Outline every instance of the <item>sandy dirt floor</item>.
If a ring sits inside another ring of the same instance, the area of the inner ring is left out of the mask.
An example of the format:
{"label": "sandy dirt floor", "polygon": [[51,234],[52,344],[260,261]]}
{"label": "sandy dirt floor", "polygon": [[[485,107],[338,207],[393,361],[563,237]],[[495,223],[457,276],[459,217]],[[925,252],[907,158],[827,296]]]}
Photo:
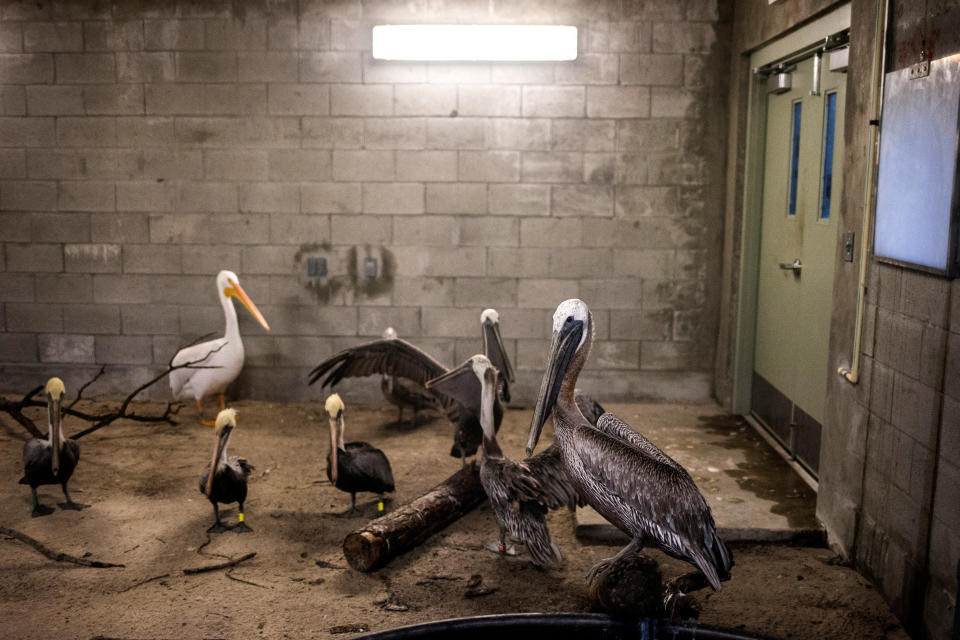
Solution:
{"label": "sandy dirt floor", "polygon": [[[326,514],[347,509],[350,497],[326,483],[327,420],[321,404],[282,405],[251,401],[235,403],[241,415],[230,445],[230,454],[244,456],[254,467],[245,514],[254,534],[216,533],[205,546],[213,509],[197,488],[199,474],[213,451],[213,432],[187,414],[179,427],[118,422],[81,440],[82,459],[70,484],[74,499],[91,507],[32,519],[29,488],[19,484],[23,430],[5,415],[0,417],[0,524],[27,534],[58,551],[126,565],[122,568],[88,568],[53,562],[17,540],[0,538],[0,636],[7,638],[90,638],[99,635],[122,638],[330,638],[347,629],[380,630],[437,619],[493,613],[587,611],[585,576],[592,564],[617,552],[617,547],[582,546],[574,537],[574,516],[567,510],[550,514],[552,536],[568,559],[564,570],[549,572],[534,568],[525,557],[500,558],[482,548],[496,537],[495,519],[485,504],[381,570],[367,575],[349,569],[340,549],[344,536],[376,514],[375,496],[361,494],[357,501],[365,517],[344,520]],[[699,593],[703,623],[787,638],[905,638],[876,589],[826,549],[762,545],[736,545],[733,576],[720,593]],[[392,463],[398,491],[387,503],[388,511],[426,491],[460,468],[460,460],[448,457],[453,428],[442,418],[415,427],[394,424],[395,409],[346,407],[347,440],[366,440],[385,450]],[[530,417],[529,411],[509,411],[499,437],[507,456],[521,453]],[[185,576],[181,571],[249,553],[257,555],[233,569]],[[688,566],[653,551],[666,578],[685,572]],[[471,576],[480,575],[488,596],[465,598]],[[42,487],[41,502],[50,505],[63,500],[58,487]],[[69,434],[86,425],[67,417],[65,427]],[[236,518],[235,506],[222,512],[232,523]],[[643,415],[643,405],[629,405],[629,411]],[[553,436],[549,425],[544,431],[544,447]],[[138,582],[164,574],[171,575],[135,586]]]}

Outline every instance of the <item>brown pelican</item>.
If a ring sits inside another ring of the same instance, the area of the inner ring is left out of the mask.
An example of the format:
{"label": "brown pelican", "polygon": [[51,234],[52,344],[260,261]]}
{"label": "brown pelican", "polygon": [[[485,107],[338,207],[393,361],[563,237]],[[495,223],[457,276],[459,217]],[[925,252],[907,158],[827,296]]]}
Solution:
{"label": "brown pelican", "polygon": [[89,506],[73,502],[67,490],[67,484],[80,458],[79,446],[76,441],[63,437],[61,405],[65,392],[64,384],[59,378],[53,377],[48,380],[45,390],[48,413],[48,435],[46,439],[32,438],[24,444],[22,456],[25,475],[19,480],[19,484],[27,484],[31,487],[33,510],[31,516],[37,517],[51,514],[55,509],[40,504],[37,495],[37,487],[41,485],[59,484],[67,501],[58,505],[63,509],[80,510]]}
{"label": "brown pelican", "polygon": [[217,292],[224,313],[226,329],[223,337],[189,346],[177,352],[170,363],[175,366],[193,362],[198,366],[175,369],[169,375],[172,394],[176,400],[195,399],[202,423],[211,426],[215,423],[203,419],[203,397],[218,393],[221,411],[225,408],[224,390],[240,374],[244,361],[244,350],[239,331],[236,310],[229,298],[236,297],[266,330],[271,330],[260,312],[241,287],[237,275],[230,271],[224,270],[217,275]]}
{"label": "brown pelican", "polygon": [[[426,353],[403,339],[394,338],[373,341],[344,350],[316,366],[310,373],[310,385],[325,375],[322,386],[334,386],[346,377],[360,377],[378,374],[390,375],[410,380],[430,390],[449,420],[456,425],[455,440],[450,456],[460,457],[461,461],[476,452],[482,439],[479,421],[479,408],[472,410],[464,410],[461,404],[437,386],[430,386],[427,382],[455,372],[449,370]],[[485,328],[487,321],[494,326],[488,331],[484,328],[485,346],[489,351],[486,355],[493,362],[502,362],[505,370],[512,372],[500,335],[497,314],[487,309],[482,316],[481,323]],[[495,428],[499,428],[503,410],[499,398],[494,407]]]}
{"label": "brown pelican", "polygon": [[518,463],[505,457],[497,441],[494,426],[494,403],[498,392],[497,371],[489,359],[482,355],[474,355],[469,362],[470,369],[461,373],[456,388],[451,390],[463,404],[475,404],[479,401],[479,419],[482,430],[482,454],[480,478],[499,525],[499,541],[491,548],[501,554],[508,553],[506,542],[507,533],[525,545],[535,565],[559,568],[562,564],[562,557],[558,549],[551,541],[545,518],[547,511],[565,506],[572,507],[582,503],[568,479],[561,463],[558,450],[553,445],[541,453]]}
{"label": "brown pelican", "polygon": [[[381,384],[381,389],[384,396],[390,403],[398,407],[398,416],[397,423],[402,422],[403,411],[405,407],[410,407],[413,413],[412,424],[416,426],[418,410],[438,408],[438,403],[435,397],[427,391],[424,387],[404,378],[389,374],[383,374]],[[397,339],[396,331],[389,326],[383,333],[383,340]]]}
{"label": "brown pelican", "polygon": [[610,413],[603,414],[594,428],[582,415],[573,398],[576,380],[586,361],[592,341],[592,318],[586,303],[572,298],[560,304],[553,317],[553,337],[550,355],[531,425],[527,449],[529,454],[536,445],[544,423],[552,411],[557,445],[568,476],[583,499],[614,525],[632,537],[632,542],[613,558],[602,561],[592,569],[590,577],[627,554],[639,551],[645,543],[652,543],[669,555],[693,564],[715,590],[720,590],[722,580],[727,580],[733,561],[722,540],[718,537],[709,507],[686,471],[647,439]]}
{"label": "brown pelican", "polygon": [[[207,531],[213,533],[218,533],[231,529],[237,533],[245,533],[253,531],[245,522],[244,505],[247,494],[247,479],[253,467],[244,459],[235,456],[227,457],[227,446],[232,432],[237,426],[237,411],[229,407],[219,412],[215,422],[216,443],[211,461],[203,470],[199,484],[200,491],[207,496],[213,506],[216,521]],[[218,503],[228,504],[238,502],[238,523],[232,527],[223,524],[220,519]]]}
{"label": "brown pelican", "polygon": [[378,514],[384,512],[383,493],[394,492],[395,486],[390,462],[382,451],[365,442],[358,441],[345,443],[343,438],[344,424],[343,412],[344,405],[339,395],[335,393],[326,398],[325,409],[329,415],[331,449],[327,457],[327,476],[335,487],[351,494],[351,508],[342,515],[353,515],[356,511],[356,492],[371,492],[378,495]]}

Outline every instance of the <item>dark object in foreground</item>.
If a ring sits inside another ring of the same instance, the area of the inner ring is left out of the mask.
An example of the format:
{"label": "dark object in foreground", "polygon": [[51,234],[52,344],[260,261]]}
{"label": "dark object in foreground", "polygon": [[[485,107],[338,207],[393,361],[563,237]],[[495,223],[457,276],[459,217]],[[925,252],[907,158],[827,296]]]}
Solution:
{"label": "dark object in foreground", "polygon": [[476,463],[470,463],[428,492],[385,516],[369,522],[366,526],[350,533],[344,538],[343,547],[344,555],[351,567],[358,571],[369,572],[384,566],[393,558],[411,549],[470,511],[482,502],[485,496],[479,477],[479,470]]}
{"label": "dark object in foreground", "polygon": [[491,636],[502,640],[544,637],[554,640],[695,640],[762,640],[769,637],[749,633],[699,625],[694,623],[648,618],[628,622],[615,620],[603,614],[559,613],[548,614],[536,613],[522,613],[481,616],[444,620],[386,630],[356,637],[365,640],[427,640],[453,638],[460,640],[490,640]]}
{"label": "dark object in foreground", "polygon": [[662,613],[663,586],[661,573],[655,560],[644,554],[635,554],[625,557],[619,562],[608,565],[594,575],[588,586],[588,594],[592,608],[618,618],[656,617]]}

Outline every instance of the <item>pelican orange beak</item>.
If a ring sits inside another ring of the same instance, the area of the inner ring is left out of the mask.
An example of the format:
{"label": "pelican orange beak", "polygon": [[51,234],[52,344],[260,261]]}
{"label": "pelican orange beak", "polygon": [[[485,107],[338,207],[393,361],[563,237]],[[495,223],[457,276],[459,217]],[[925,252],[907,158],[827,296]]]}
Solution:
{"label": "pelican orange beak", "polygon": [[551,414],[567,371],[580,345],[585,327],[584,322],[570,317],[559,330],[554,332],[547,366],[542,382],[530,429],[526,451],[527,456],[531,456],[541,434],[542,428],[546,420]]}
{"label": "pelican orange beak", "polygon": [[228,285],[224,290],[224,294],[228,297],[236,297],[256,320],[268,331],[270,331],[270,327],[259,310],[237,281],[230,280]]}

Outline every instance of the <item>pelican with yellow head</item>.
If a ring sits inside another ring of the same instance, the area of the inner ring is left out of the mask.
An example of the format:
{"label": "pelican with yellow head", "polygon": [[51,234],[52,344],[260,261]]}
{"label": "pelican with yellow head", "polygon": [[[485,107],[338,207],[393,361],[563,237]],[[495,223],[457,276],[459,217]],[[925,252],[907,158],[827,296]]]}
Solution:
{"label": "pelican with yellow head", "polygon": [[[247,479],[253,468],[245,459],[227,455],[227,447],[232,433],[237,427],[238,412],[230,407],[220,411],[214,424],[216,440],[212,458],[201,474],[199,484],[200,491],[208,498],[214,508],[215,522],[207,531],[211,533],[218,533],[229,530],[239,533],[252,532],[251,528],[245,523],[244,504],[247,494]],[[228,504],[238,502],[238,523],[231,528],[221,522],[218,503]]]}
{"label": "pelican with yellow head", "polygon": [[214,425],[209,421],[203,420],[203,397],[218,394],[221,411],[225,408],[225,389],[239,375],[244,363],[244,349],[239,331],[237,314],[231,298],[236,298],[267,331],[271,329],[259,310],[240,285],[237,275],[231,271],[223,270],[217,275],[217,287],[218,295],[225,317],[225,333],[223,337],[189,346],[179,351],[170,363],[175,366],[195,362],[195,366],[176,369],[169,375],[171,390],[175,399],[182,400],[193,398],[196,402],[203,424]]}
{"label": "pelican with yellow head", "polygon": [[73,440],[64,437],[62,427],[62,405],[65,394],[65,385],[59,377],[53,377],[48,380],[44,392],[47,404],[48,424],[48,438],[33,438],[26,442],[23,449],[24,476],[19,480],[19,484],[28,484],[32,491],[33,517],[50,515],[55,509],[40,504],[37,494],[37,487],[42,485],[59,484],[67,501],[58,505],[63,509],[79,510],[89,506],[73,502],[67,489],[67,484],[79,460],[79,445]]}

